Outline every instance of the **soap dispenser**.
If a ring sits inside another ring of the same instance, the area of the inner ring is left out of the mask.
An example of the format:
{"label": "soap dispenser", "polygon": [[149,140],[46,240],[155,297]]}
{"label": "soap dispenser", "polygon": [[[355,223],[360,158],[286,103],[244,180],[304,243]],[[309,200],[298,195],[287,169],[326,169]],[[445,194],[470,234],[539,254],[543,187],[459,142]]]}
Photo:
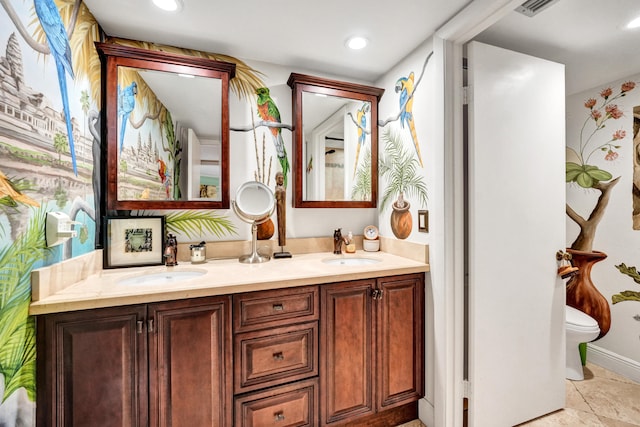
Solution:
{"label": "soap dispenser", "polygon": [[356,246],[354,241],[352,232],[350,231],[349,230],[346,242],[346,252],[349,253],[355,253],[356,251]]}

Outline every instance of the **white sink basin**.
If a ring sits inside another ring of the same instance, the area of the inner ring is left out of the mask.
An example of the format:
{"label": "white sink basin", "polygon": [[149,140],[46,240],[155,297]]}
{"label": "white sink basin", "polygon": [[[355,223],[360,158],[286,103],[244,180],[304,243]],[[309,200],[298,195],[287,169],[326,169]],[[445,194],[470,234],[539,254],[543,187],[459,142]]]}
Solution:
{"label": "white sink basin", "polygon": [[324,259],[322,262],[326,264],[335,265],[354,266],[358,266],[374,264],[381,262],[379,259],[359,257],[346,257],[344,258],[332,258]]}
{"label": "white sink basin", "polygon": [[117,282],[120,285],[154,285],[171,284],[195,278],[205,274],[204,269],[199,271],[173,271],[159,272],[125,278],[122,279]]}

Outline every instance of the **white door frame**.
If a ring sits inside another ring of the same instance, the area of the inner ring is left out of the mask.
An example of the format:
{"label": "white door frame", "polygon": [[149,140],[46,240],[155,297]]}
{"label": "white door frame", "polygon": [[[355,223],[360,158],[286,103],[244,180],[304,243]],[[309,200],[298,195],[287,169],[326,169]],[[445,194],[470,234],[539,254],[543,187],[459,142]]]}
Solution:
{"label": "white door frame", "polygon": [[436,82],[442,82],[442,92],[435,94],[437,103],[442,106],[442,133],[444,163],[443,184],[439,189],[441,206],[434,213],[434,223],[441,221],[440,232],[435,232],[430,259],[432,282],[440,284],[434,290],[434,359],[433,363],[434,385],[433,408],[421,401],[420,412],[421,418],[429,425],[440,427],[461,427],[463,419],[463,400],[465,389],[463,373],[464,353],[464,189],[465,177],[463,163],[463,119],[462,115],[463,95],[463,46],[474,37],[520,5],[523,0],[474,0],[435,33],[433,39],[434,56],[436,67]]}

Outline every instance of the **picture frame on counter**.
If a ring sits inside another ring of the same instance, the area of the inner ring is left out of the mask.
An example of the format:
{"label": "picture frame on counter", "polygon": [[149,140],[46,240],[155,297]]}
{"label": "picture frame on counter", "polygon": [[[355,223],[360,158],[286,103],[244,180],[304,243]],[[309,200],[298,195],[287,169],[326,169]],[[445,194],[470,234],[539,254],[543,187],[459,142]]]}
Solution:
{"label": "picture frame on counter", "polygon": [[106,216],[105,221],[105,242],[103,268],[116,268],[146,266],[162,265],[165,245],[165,216]]}

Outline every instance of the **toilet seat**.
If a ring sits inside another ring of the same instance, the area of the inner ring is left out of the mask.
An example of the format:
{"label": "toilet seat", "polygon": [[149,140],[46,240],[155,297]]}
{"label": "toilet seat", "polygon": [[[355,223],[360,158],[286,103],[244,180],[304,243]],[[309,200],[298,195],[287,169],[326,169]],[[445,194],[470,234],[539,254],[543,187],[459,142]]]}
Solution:
{"label": "toilet seat", "polygon": [[565,305],[565,320],[566,328],[572,330],[580,332],[592,332],[599,331],[599,327],[597,321],[590,316],[583,312],[572,307]]}

